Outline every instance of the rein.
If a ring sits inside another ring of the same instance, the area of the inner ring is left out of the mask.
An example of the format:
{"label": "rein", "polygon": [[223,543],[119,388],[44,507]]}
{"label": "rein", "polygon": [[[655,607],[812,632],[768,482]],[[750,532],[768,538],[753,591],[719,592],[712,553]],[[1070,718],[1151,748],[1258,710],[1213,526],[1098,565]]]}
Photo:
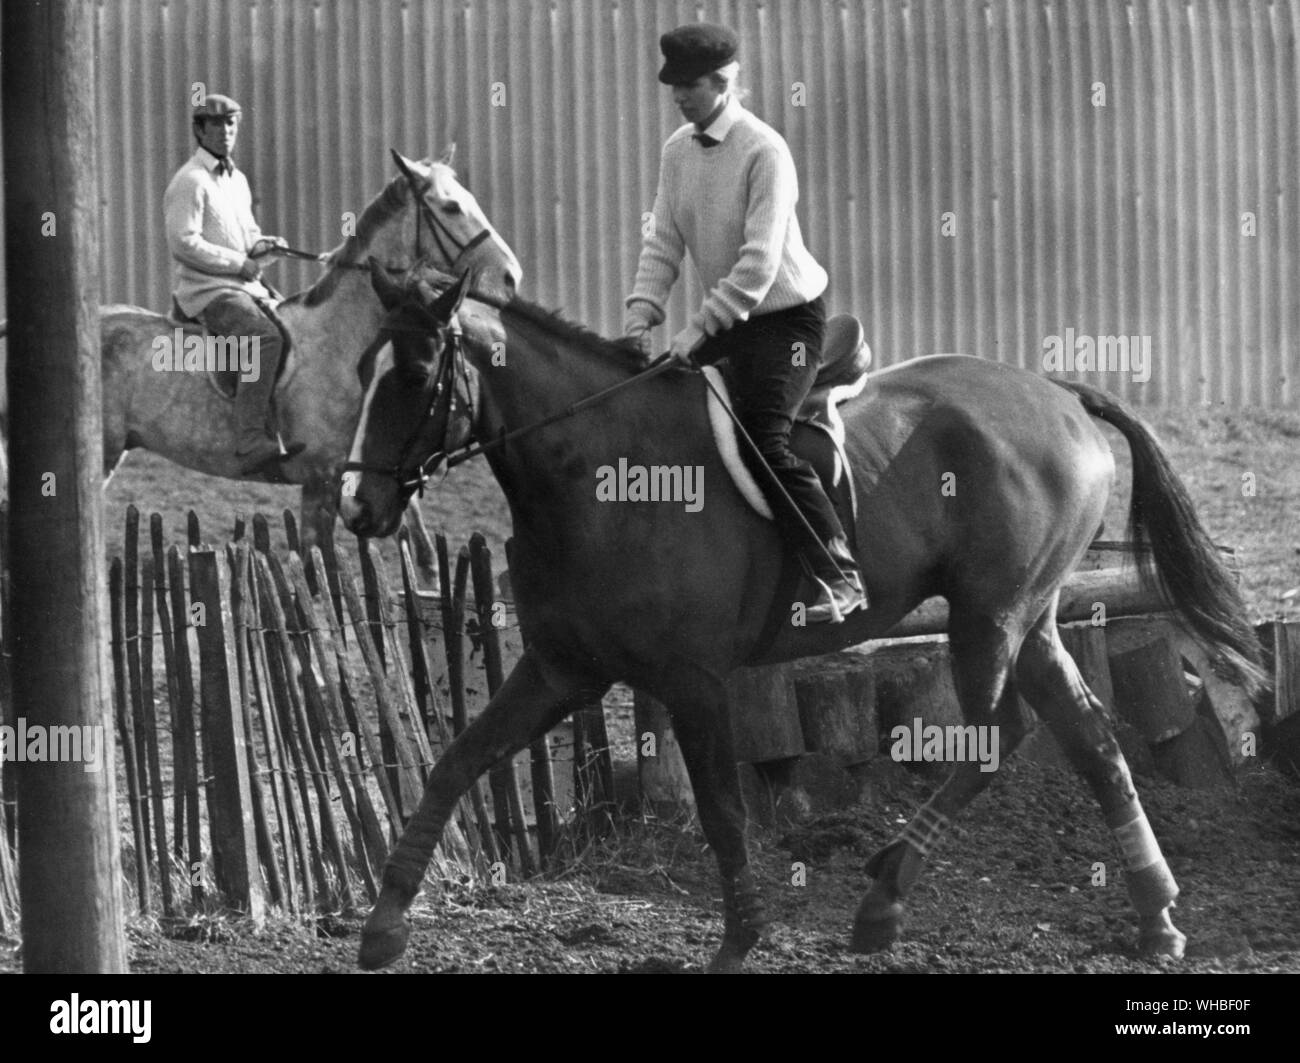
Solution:
{"label": "rein", "polygon": [[[440,448],[418,463],[410,473],[404,473],[402,467],[423,428],[437,416],[444,382],[451,382],[457,364],[464,365],[459,323],[453,320],[437,371],[430,379],[433,396],[425,413],[402,449],[402,455],[397,464],[389,466],[366,462],[346,462],[342,471],[373,472],[393,477],[407,497],[417,491],[422,495],[426,485],[440,465],[447,471],[475,457],[560,421],[567,419],[625,389],[658,376],[675,364],[669,353],[662,355],[632,377],[576,401],[554,414],[509,431],[503,429],[498,435],[481,443],[467,444],[449,451]],[[448,431],[454,407],[454,387],[450,387],[444,434]]]}
{"label": "rein", "polygon": [[674,365],[670,355],[664,354],[630,378],[576,401],[557,413],[513,430],[503,431],[491,440],[473,445],[465,445],[449,454],[440,452],[433,457],[444,456],[448,470],[472,458],[540,429],[568,418],[624,389],[657,376]]}

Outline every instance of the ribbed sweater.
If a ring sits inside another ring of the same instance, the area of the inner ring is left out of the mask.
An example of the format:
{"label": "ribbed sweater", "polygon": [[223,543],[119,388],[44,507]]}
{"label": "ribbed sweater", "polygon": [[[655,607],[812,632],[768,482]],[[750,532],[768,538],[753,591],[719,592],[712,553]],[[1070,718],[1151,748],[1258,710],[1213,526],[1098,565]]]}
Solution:
{"label": "ribbed sweater", "polygon": [[664,321],[669,293],[679,274],[685,251],[690,253],[707,294],[689,324],[703,334],[714,335],[749,317],[802,304],[822,295],[829,281],[826,273],[804,246],[795,210],[798,197],[797,175],[789,148],[780,134],[731,99],[705,132],[722,143],[707,147],[694,138],[695,126],[689,123],[676,130],[665,143],[653,211],[653,226],[644,239],[633,292],[626,299],[625,333]]}
{"label": "ribbed sweater", "polygon": [[272,295],[260,281],[246,281],[238,275],[250,250],[263,233],[252,215],[252,196],[246,177],[237,168],[229,176],[215,173],[218,159],[201,146],[174,176],[164,195],[164,211],[167,242],[176,265],[175,294],[182,311],[191,316],[198,315],[219,292],[235,288],[261,299],[270,300]]}

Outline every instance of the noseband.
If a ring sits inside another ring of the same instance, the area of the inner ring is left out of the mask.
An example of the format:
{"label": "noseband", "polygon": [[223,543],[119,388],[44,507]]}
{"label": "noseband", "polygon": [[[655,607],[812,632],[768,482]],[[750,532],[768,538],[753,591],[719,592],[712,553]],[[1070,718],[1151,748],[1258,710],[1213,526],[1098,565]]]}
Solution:
{"label": "noseband", "polygon": [[455,274],[461,272],[460,265],[461,261],[492,235],[490,227],[485,227],[465,243],[461,243],[447,225],[431,209],[425,199],[425,195],[432,186],[432,180],[421,183],[399,154],[394,151],[393,156],[398,168],[407,181],[419,209],[416,227],[416,261],[422,261],[421,242],[421,230],[427,226],[434,243],[448,265],[446,272]]}

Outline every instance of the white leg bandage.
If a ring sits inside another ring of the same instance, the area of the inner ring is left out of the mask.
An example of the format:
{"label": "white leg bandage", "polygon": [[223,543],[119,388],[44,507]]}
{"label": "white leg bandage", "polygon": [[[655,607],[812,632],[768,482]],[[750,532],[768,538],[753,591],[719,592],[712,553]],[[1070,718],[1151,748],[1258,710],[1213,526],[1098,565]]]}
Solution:
{"label": "white leg bandage", "polygon": [[900,834],[900,838],[912,847],[922,858],[926,858],[950,825],[950,820],[935,810],[928,803],[919,809]]}
{"label": "white leg bandage", "polygon": [[1142,870],[1163,861],[1159,845],[1144,813],[1140,809],[1135,819],[1114,829],[1114,833],[1121,847],[1126,869],[1131,872]]}

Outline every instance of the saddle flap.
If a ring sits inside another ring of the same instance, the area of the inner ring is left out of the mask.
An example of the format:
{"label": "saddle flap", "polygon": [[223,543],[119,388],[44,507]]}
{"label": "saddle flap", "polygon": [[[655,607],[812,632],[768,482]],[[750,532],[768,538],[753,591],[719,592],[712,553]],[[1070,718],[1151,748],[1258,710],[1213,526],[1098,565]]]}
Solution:
{"label": "saddle flap", "polygon": [[[207,359],[209,331],[203,320],[185,314],[173,294],[169,323],[175,328],[181,330],[186,338],[192,336],[202,338],[204,353],[203,362],[221,359]],[[272,305],[262,300],[258,300],[259,305],[277,328],[282,338],[282,351],[276,370],[276,383],[284,377],[292,349],[291,337],[288,329]],[[214,388],[227,399],[233,401],[237,392],[240,379],[240,371],[238,367],[208,369],[208,376]]]}
{"label": "saddle flap", "polygon": [[[843,424],[835,412],[839,433],[818,420],[801,416],[796,422],[791,433],[791,449],[814,469],[850,537],[856,524],[856,501],[846,453],[843,446]],[[772,511],[750,468],[734,425],[722,402],[730,406],[730,389],[724,375],[717,366],[706,366],[702,370],[713,383],[723,402],[710,390],[707,395],[707,407],[715,442],[722,460],[734,483],[751,507],[761,516],[772,520]]]}

